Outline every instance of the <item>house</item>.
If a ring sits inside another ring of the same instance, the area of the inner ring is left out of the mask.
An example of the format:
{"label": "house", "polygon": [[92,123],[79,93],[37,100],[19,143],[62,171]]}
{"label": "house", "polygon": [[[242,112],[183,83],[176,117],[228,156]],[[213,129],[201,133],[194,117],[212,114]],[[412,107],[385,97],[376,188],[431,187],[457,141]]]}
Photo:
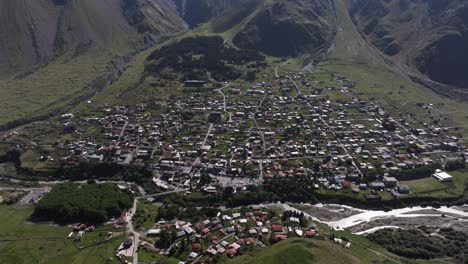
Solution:
{"label": "house", "polygon": [[237,250],[233,248],[227,250],[227,254],[229,257],[233,257],[237,254]]}
{"label": "house", "polygon": [[385,184],[382,182],[374,182],[370,183],[370,185],[371,189],[376,190],[381,190],[385,188]]}
{"label": "house", "polygon": [[299,218],[294,217],[290,217],[289,221],[293,223],[300,223],[300,222]]}
{"label": "house", "polygon": [[192,252],[189,254],[189,258],[194,259],[198,256],[198,254],[194,252]]}
{"label": "house", "polygon": [[284,231],[283,228],[283,226],[281,225],[273,225],[272,227],[272,231],[276,233],[279,233]]}
{"label": "house", "polygon": [[192,249],[195,251],[199,251],[201,248],[201,244],[199,243],[195,243],[192,245]]}
{"label": "house", "polygon": [[179,238],[184,236],[187,234],[183,231],[180,231],[176,233],[176,237]]}
{"label": "house", "polygon": [[315,233],[315,231],[311,230],[309,230],[305,232],[305,234],[307,238],[311,238],[314,237]]}
{"label": "house", "polygon": [[442,171],[438,169],[433,175],[434,178],[440,182],[451,182],[453,179],[453,177],[447,173]]}
{"label": "house", "polygon": [[149,236],[153,236],[158,235],[161,233],[161,229],[151,229],[147,231],[147,235]]}
{"label": "house", "polygon": [[237,250],[242,246],[235,242],[231,244],[230,247],[231,248],[233,248]]}
{"label": "house", "polygon": [[397,187],[398,182],[396,178],[392,177],[384,177],[384,181],[383,181],[385,185],[386,188],[393,188]]}
{"label": "house", "polygon": [[209,253],[209,254],[214,256],[217,255],[218,251],[217,250],[213,248],[210,248],[205,252]]}
{"label": "house", "polygon": [[303,231],[299,229],[296,229],[295,232],[297,236],[302,237],[303,235]]}
{"label": "house", "polygon": [[222,241],[220,244],[221,246],[226,247],[230,244],[226,241]]}

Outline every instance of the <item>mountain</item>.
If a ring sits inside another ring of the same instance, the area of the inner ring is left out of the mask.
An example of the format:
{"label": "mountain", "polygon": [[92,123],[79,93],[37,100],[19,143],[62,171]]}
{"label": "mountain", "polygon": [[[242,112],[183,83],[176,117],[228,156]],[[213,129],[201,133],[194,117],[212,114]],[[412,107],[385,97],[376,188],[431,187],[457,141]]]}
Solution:
{"label": "mountain", "polygon": [[306,52],[310,52],[330,45],[335,30],[334,11],[333,1],[325,0],[307,1],[309,0],[283,0],[265,3],[261,9],[240,29],[234,37],[233,41],[238,47],[257,50],[273,56],[296,56]]}
{"label": "mountain", "polygon": [[117,55],[122,55],[155,42],[159,36],[178,31],[184,29],[183,21],[175,14],[169,6],[162,1],[155,0],[35,0],[5,0],[0,2],[0,72],[11,74],[29,70],[39,65],[43,65],[52,60],[68,52],[76,55],[84,52],[94,46],[111,52]]}
{"label": "mountain", "polygon": [[380,51],[400,68],[414,78],[435,83],[464,88],[468,88],[468,2],[463,0],[355,0],[350,2],[350,13],[355,25],[366,40]]}
{"label": "mountain", "polygon": [[210,19],[218,15],[226,9],[241,2],[245,2],[246,3],[251,1],[235,0],[170,0],[177,11],[181,18],[183,18],[190,27],[194,28],[206,22]]}
{"label": "mountain", "polygon": [[[239,48],[256,50],[272,56],[296,56],[303,53],[312,52],[329,46],[335,32],[335,25],[334,4],[332,0],[318,0],[314,1],[304,0],[228,0],[222,1],[202,0],[186,1],[187,6],[178,5],[179,11],[190,26],[195,26],[206,20],[202,27],[205,31],[217,34],[221,34]],[[178,2],[186,2],[174,0]]]}

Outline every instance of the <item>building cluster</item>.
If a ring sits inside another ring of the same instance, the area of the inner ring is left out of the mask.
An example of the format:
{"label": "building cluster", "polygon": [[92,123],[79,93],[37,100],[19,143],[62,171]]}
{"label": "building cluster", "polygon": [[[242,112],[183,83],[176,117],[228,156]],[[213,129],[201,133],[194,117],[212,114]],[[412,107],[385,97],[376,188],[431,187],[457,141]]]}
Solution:
{"label": "building cluster", "polygon": [[156,248],[149,244],[145,244],[146,249],[158,253],[169,255],[177,251],[179,256],[188,263],[197,261],[204,262],[208,259],[218,256],[225,255],[229,257],[235,257],[242,254],[257,248],[261,248],[276,242],[292,237],[325,239],[326,235],[323,231],[319,230],[312,222],[303,215],[297,214],[293,214],[289,211],[286,217],[280,213],[271,210],[263,209],[255,210],[240,210],[219,212],[217,217],[207,218],[195,224],[189,222],[177,220],[167,221],[162,220],[155,224],[153,228],[146,231],[146,236],[151,239],[159,240],[162,232],[171,232],[176,234],[176,238],[168,248]]}
{"label": "building cluster", "polygon": [[[193,188],[204,177],[210,178],[203,190],[213,193],[229,186],[239,190],[250,184],[261,184],[265,178],[301,176],[314,178],[316,187],[339,191],[344,189],[356,192],[369,189],[394,188],[395,192],[407,193],[407,187],[392,183],[397,172],[439,164],[441,169],[450,160],[459,159],[465,164],[465,144],[462,138],[446,133],[447,129],[434,124],[418,123],[407,113],[390,113],[380,106],[378,100],[362,98],[353,92],[354,83],[344,78],[335,77],[334,82],[336,86],[317,87],[324,81],[315,81],[308,79],[306,74],[298,73],[287,76],[281,76],[270,83],[265,82],[246,87],[239,84],[230,84],[209,93],[190,93],[171,98],[163,103],[133,106],[103,106],[98,108],[99,114],[78,121],[77,127],[94,127],[105,135],[100,140],[96,137],[78,141],[69,141],[63,147],[70,153],[62,159],[82,158],[99,161],[108,160],[123,164],[148,165],[154,170],[156,184],[164,189],[176,187]],[[68,127],[73,119],[72,115],[63,118],[64,126]]]}

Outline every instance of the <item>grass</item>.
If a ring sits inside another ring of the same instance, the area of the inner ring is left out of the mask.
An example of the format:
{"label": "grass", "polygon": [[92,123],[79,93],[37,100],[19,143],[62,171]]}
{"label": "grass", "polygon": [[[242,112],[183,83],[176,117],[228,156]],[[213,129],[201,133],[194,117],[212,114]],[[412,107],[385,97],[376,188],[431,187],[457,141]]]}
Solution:
{"label": "grass", "polygon": [[147,263],[157,262],[160,263],[174,264],[178,264],[180,260],[173,258],[169,258],[164,256],[157,253],[154,253],[142,247],[142,248],[139,249],[138,254],[139,261]]}
{"label": "grass", "polygon": [[407,185],[409,186],[412,192],[416,194],[432,192],[437,191],[445,190],[449,188],[448,186],[439,182],[435,179],[432,176],[428,178],[421,179],[409,181],[404,181],[400,182],[400,184]]}
{"label": "grass", "polygon": [[[115,250],[122,241],[121,237],[117,236],[113,239],[98,245],[92,246],[79,250],[80,244],[76,244],[71,240],[64,239],[71,232],[68,227],[45,224],[34,224],[26,222],[33,210],[33,206],[27,205],[15,205],[11,206],[1,205],[0,210],[0,263],[120,263],[115,260],[110,260],[113,256]],[[86,234],[83,244],[85,246],[91,245],[98,241],[102,241],[105,236],[101,237],[101,232],[106,232],[105,228],[98,228],[96,232]]]}
{"label": "grass", "polygon": [[333,263],[345,263],[349,264],[356,263],[384,263],[384,260],[380,257],[360,252],[358,248],[354,247],[346,249],[329,241],[324,241],[318,240],[294,238],[284,241],[278,243],[269,248],[251,252],[227,262],[227,263],[232,264],[242,263],[243,264],[255,263],[261,264],[265,263],[272,264],[278,263],[285,264],[292,263],[290,264],[301,263],[308,264]]}
{"label": "grass", "polygon": [[[397,117],[400,112],[410,112],[416,114],[416,119],[420,122],[430,122],[429,116],[441,113],[451,113],[452,120],[445,120],[441,122],[441,126],[448,127],[462,125],[466,124],[465,114],[468,109],[468,104],[454,99],[444,98],[432,91],[414,83],[403,76],[376,51],[367,44],[362,38],[355,28],[348,14],[346,0],[337,1],[337,15],[341,30],[338,30],[333,49],[330,55],[327,59],[317,70],[318,72],[325,73],[335,72],[345,76],[357,82],[357,87],[353,89],[356,92],[362,92],[365,98],[376,98],[384,109],[393,116]],[[419,102],[436,104],[443,103],[444,105],[428,114],[415,105]],[[451,133],[456,133],[468,135],[468,127],[461,127],[459,131],[451,131]]]}
{"label": "grass", "polygon": [[57,60],[29,75],[16,79],[6,79],[0,81],[0,104],[3,110],[0,114],[0,124],[20,118],[43,114],[53,109],[63,106],[72,99],[79,96],[92,91],[91,83],[99,76],[103,76],[109,69],[110,56],[106,53],[95,49],[84,55],[68,59],[66,56]]}

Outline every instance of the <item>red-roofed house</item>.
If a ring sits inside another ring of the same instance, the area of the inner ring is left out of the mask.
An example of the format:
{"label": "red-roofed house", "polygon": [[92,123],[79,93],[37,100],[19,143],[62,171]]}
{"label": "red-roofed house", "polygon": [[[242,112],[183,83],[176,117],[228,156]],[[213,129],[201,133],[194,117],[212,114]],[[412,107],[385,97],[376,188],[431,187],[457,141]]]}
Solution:
{"label": "red-roofed house", "polygon": [[196,251],[200,250],[201,248],[201,244],[199,243],[194,243],[192,246],[193,250]]}
{"label": "red-roofed house", "polygon": [[237,254],[237,250],[233,248],[227,250],[227,255],[230,257],[232,257],[236,255]]}
{"label": "red-roofed house", "polygon": [[281,225],[273,225],[272,227],[272,231],[275,232],[283,232],[283,226]]}

